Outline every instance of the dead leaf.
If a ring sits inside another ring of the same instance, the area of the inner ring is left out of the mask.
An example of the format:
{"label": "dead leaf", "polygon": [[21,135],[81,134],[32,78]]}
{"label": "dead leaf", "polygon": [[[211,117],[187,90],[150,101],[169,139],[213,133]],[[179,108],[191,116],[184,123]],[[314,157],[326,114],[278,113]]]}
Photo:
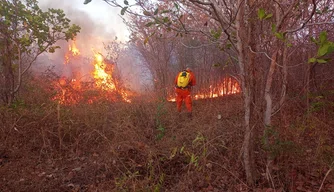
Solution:
{"label": "dead leaf", "polygon": [[75,184],[71,183],[66,186],[70,187],[74,187],[74,185]]}
{"label": "dead leaf", "polygon": [[80,171],[81,169],[81,167],[78,167],[71,170],[75,171]]}
{"label": "dead leaf", "polygon": [[299,186],[296,188],[298,191],[302,191],[306,192],[309,191],[302,186]]}
{"label": "dead leaf", "polygon": [[70,171],[68,175],[67,175],[65,179],[66,181],[70,181],[72,178],[73,180],[73,178],[75,174],[73,171]]}
{"label": "dead leaf", "polygon": [[93,153],[93,157],[98,157],[99,155],[97,153]]}
{"label": "dead leaf", "polygon": [[211,163],[207,163],[206,166],[207,168],[211,169],[212,168],[212,164]]}
{"label": "dead leaf", "polygon": [[264,192],[277,192],[275,189],[269,188]]}
{"label": "dead leaf", "polygon": [[214,189],[211,184],[207,187],[207,190],[212,191]]}
{"label": "dead leaf", "polygon": [[328,185],[327,188],[328,189],[331,191],[334,191],[334,185]]}
{"label": "dead leaf", "polygon": [[277,166],[273,166],[272,169],[272,170],[279,171],[281,169]]}
{"label": "dead leaf", "polygon": [[256,188],[255,190],[254,188],[254,192],[262,192],[262,189],[260,188]]}

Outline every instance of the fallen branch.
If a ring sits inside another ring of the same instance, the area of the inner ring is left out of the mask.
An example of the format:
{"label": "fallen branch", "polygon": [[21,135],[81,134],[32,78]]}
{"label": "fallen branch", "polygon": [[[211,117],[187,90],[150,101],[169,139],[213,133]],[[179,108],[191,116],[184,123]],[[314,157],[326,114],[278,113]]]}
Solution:
{"label": "fallen branch", "polygon": [[320,192],[327,177],[332,170],[332,168],[330,168],[327,172],[324,178],[318,191],[319,192]]}

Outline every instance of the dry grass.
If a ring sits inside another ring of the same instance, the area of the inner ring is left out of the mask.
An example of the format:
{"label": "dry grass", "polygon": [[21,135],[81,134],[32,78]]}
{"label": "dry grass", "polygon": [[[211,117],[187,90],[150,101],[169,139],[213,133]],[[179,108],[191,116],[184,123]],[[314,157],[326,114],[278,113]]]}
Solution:
{"label": "dry grass", "polygon": [[[9,107],[2,107],[0,111],[0,141],[0,168],[1,182],[0,191],[264,191],[269,188],[283,191],[300,190],[304,189],[314,191],[324,182],[322,187],[324,191],[333,189],[333,172],[328,171],[333,167],[333,133],[333,121],[325,116],[313,113],[306,118],[299,102],[290,100],[289,102],[296,102],[293,108],[286,106],[285,111],[274,118],[275,126],[270,134],[271,148],[266,151],[262,148],[261,141],[262,134],[257,135],[256,160],[256,169],[258,173],[258,182],[256,187],[252,189],[246,185],[240,155],[243,138],[242,120],[243,116],[242,105],[240,96],[194,101],[194,116],[190,120],[185,113],[177,114],[175,103],[143,98],[138,99],[130,103],[101,101],[93,104],[81,104],[70,106],[61,106],[48,100],[53,93],[38,90],[28,92],[34,96],[26,97],[25,101]],[[264,175],[266,158],[268,154],[274,158],[274,167],[272,174],[273,182],[267,181]],[[259,134],[264,130],[258,130]],[[222,118],[218,119],[219,114]]]}

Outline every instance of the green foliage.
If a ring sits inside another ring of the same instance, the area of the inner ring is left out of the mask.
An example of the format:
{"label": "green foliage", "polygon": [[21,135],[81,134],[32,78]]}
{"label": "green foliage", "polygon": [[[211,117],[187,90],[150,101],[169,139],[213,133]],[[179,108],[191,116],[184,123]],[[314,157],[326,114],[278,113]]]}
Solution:
{"label": "green foliage", "polygon": [[203,164],[201,164],[207,156],[208,149],[207,144],[207,139],[200,133],[198,133],[196,137],[192,142],[192,146],[191,147],[187,147],[184,145],[181,147],[174,147],[171,152],[169,159],[172,159],[179,155],[186,157],[188,160],[189,165],[190,167],[192,166],[198,170],[198,171],[202,169],[203,168]]}
{"label": "green foliage", "polygon": [[151,16],[150,12],[149,12],[145,10],[144,9],[143,14],[146,16]]}
{"label": "green foliage", "polygon": [[317,61],[317,59],[315,58],[309,58],[308,63],[313,63]]}
{"label": "green foliage", "polygon": [[261,21],[265,16],[265,10],[261,8],[258,10],[258,17]]}
{"label": "green foliage", "polygon": [[157,15],[159,11],[159,9],[157,7],[155,11],[154,10],[154,15]]}
{"label": "green foliage", "polygon": [[135,178],[140,176],[138,171],[132,172],[128,171],[128,173],[123,175],[122,177],[118,178],[115,179],[115,183],[118,191],[129,191],[128,187],[130,186],[127,185],[129,181],[134,180]]}
{"label": "green foliage", "polygon": [[277,28],[275,24],[272,24],[272,30],[271,30],[274,34],[276,32]]}
{"label": "green foliage", "polygon": [[222,33],[222,30],[220,29],[216,30],[211,30],[210,33],[211,31],[211,36],[216,40],[217,40],[221,37]]}
{"label": "green foliage", "polygon": [[154,22],[150,22],[146,24],[145,27],[149,27],[153,25],[154,24],[156,23]]}
{"label": "green foliage", "polygon": [[271,13],[267,14],[263,8],[260,8],[258,11],[258,18],[261,20],[269,19],[274,15]]}
{"label": "green foliage", "polygon": [[223,65],[219,62],[217,62],[212,65],[214,67],[219,67]]}
{"label": "green foliage", "polygon": [[271,12],[269,15],[268,13],[264,19],[268,19],[272,17],[273,15]]}
{"label": "green foliage", "polygon": [[85,0],[84,3],[85,4],[87,4],[91,2],[93,0]]}
{"label": "green foliage", "polygon": [[277,31],[277,26],[274,24],[272,24],[271,29],[272,33],[276,36],[275,37],[282,41],[287,45],[285,46],[291,47],[292,45],[288,40],[286,37],[286,33]]}
{"label": "green foliage", "polygon": [[162,100],[158,103],[156,115],[156,124],[157,128],[155,129],[159,132],[158,133],[156,137],[157,140],[160,140],[164,137],[165,133],[166,130],[162,120],[163,119],[161,118],[165,116],[167,112],[165,107],[166,101],[164,99],[160,99]]}
{"label": "green foliage", "polygon": [[17,100],[13,102],[9,107],[14,110],[18,110],[18,109],[26,107],[26,105],[24,101],[25,100]]}
{"label": "green foliage", "polygon": [[308,113],[315,113],[323,111],[327,111],[329,115],[334,115],[333,109],[334,107],[334,103],[330,98],[334,96],[334,92],[332,91],[325,91],[321,94],[323,95],[309,93],[309,97],[311,101],[310,103],[310,107]]}
{"label": "green foliage", "polygon": [[284,34],[280,32],[276,32],[274,33],[277,38],[281,40],[285,39],[284,38]]}
{"label": "green foliage", "polygon": [[326,63],[332,59],[325,57],[334,52],[334,43],[328,40],[326,31],[322,31],[320,34],[318,39],[316,39],[313,37],[310,38],[311,41],[316,44],[318,48],[316,56],[308,59],[308,63],[318,63],[322,64]]}
{"label": "green foliage", "polygon": [[160,192],[161,188],[163,185],[165,178],[165,174],[162,173],[159,177],[158,183],[156,184],[154,188],[154,192]]}
{"label": "green foliage", "polygon": [[163,125],[161,124],[159,124],[157,128],[158,133],[159,132],[157,136],[156,135],[157,140],[160,140],[164,137],[165,133],[165,129]]}
{"label": "green foliage", "polygon": [[127,5],[125,8],[124,6],[121,10],[121,15],[124,15],[127,9],[128,9]]}

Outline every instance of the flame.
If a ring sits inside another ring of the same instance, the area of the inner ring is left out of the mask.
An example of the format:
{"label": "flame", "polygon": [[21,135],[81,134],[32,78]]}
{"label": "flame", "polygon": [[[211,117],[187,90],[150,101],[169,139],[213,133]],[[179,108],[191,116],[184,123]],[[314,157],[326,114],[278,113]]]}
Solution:
{"label": "flame", "polygon": [[74,38],[73,42],[72,40],[68,46],[68,50],[65,56],[65,60],[64,64],[68,64],[70,62],[71,58],[81,55],[80,54],[79,48],[78,50],[76,43],[76,41]]}
{"label": "flame", "polygon": [[[229,77],[228,78],[224,78],[221,83],[216,86],[211,85],[209,86],[209,90],[202,91],[193,95],[194,100],[222,97],[222,96],[240,93],[241,90],[239,85],[233,78]],[[172,96],[171,96],[166,100],[173,102],[177,101],[176,100],[176,98]]]}
{"label": "flame", "polygon": [[122,100],[130,103],[131,101],[130,96],[131,98],[132,93],[121,86],[121,83],[116,80],[113,76],[114,70],[115,65],[107,61],[100,53],[93,51],[94,59],[92,63],[93,71],[89,74],[93,82],[83,82],[81,79],[80,73],[77,69],[81,66],[73,66],[74,63],[70,61],[76,59],[82,58],[80,52],[76,45],[76,41],[74,39],[69,45],[67,53],[65,55],[65,62],[66,68],[72,72],[72,78],[68,78],[64,77],[60,78],[55,84],[59,91],[57,95],[51,99],[56,100],[61,104],[66,105],[76,104],[80,102],[91,104],[102,99],[115,101]]}
{"label": "flame", "polygon": [[79,50],[76,46],[76,42],[75,39],[71,45],[69,45],[69,51],[73,53],[71,54],[74,56],[80,55],[80,51]]}
{"label": "flame", "polygon": [[96,86],[102,89],[103,90],[110,92],[116,92],[121,95],[123,100],[130,103],[131,101],[129,98],[129,93],[120,87],[116,87],[116,83],[117,81],[112,76],[112,75],[114,71],[114,65],[110,63],[106,63],[105,59],[103,57],[100,53],[95,53],[94,55],[95,59],[94,64],[95,72],[94,70],[93,74],[95,81]]}
{"label": "flame", "polygon": [[[95,69],[93,73],[93,76],[96,81],[95,82],[96,86],[104,90],[113,91],[117,90],[116,89],[115,83],[113,82],[112,73],[114,69],[112,64],[108,64],[108,66],[104,61],[104,60],[103,56],[99,53],[95,53],[94,56],[95,58],[94,63],[94,67]],[[109,68],[107,71],[107,67]],[[107,72],[108,70],[108,74]]]}
{"label": "flame", "polygon": [[78,94],[78,92],[80,92],[81,85],[79,87],[75,80],[72,79],[70,82],[66,77],[62,77],[57,81],[55,82],[55,86],[60,90],[57,95],[52,98],[52,100],[56,100],[61,104],[65,105],[78,103],[78,101],[82,98],[81,94]]}

